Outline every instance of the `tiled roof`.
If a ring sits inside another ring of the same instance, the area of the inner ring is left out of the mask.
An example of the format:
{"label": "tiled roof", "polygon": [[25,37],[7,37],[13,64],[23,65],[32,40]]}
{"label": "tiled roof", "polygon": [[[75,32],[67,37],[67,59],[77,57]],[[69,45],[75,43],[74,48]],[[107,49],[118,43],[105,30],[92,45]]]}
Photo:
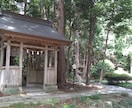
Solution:
{"label": "tiled roof", "polygon": [[27,16],[22,15],[10,12],[3,11],[1,15],[0,16],[0,29],[3,30],[10,31],[12,32],[26,34],[22,36],[31,35],[37,37],[38,37],[55,40],[59,41],[70,42],[70,41],[65,38],[65,37],[60,34],[53,28],[51,23],[48,21],[47,21],[40,19],[34,18]]}

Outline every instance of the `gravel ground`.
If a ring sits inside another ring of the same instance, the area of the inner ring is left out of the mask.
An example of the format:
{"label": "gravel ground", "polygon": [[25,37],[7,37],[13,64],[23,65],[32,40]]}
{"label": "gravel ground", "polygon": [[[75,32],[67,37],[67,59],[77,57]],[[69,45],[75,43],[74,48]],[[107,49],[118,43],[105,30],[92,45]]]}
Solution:
{"label": "gravel ground", "polygon": [[30,93],[15,95],[10,96],[6,96],[0,97],[0,106],[1,108],[5,106],[8,106],[14,103],[18,103],[21,102],[27,103],[31,102],[36,103],[41,101],[45,101],[45,100],[53,98],[58,99],[69,99],[74,97],[85,96],[89,96],[91,95],[100,93],[101,94],[119,93],[129,93],[127,94],[132,95],[132,90],[130,89],[128,89],[120,87],[107,85],[102,85],[104,86],[98,86],[103,88],[101,89],[102,88],[98,89],[95,89],[87,90],[79,92],[80,91],[72,92],[62,92],[52,93],[38,92]]}

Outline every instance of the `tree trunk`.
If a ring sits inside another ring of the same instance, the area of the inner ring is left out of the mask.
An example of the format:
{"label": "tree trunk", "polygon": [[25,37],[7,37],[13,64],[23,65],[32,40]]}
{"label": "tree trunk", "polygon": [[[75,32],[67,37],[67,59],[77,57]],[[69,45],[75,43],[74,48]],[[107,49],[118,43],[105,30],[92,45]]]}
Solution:
{"label": "tree trunk", "polygon": [[[66,63],[67,67],[67,75],[66,73],[67,76],[65,77],[69,78],[70,76],[70,74],[72,70],[71,64],[72,66],[71,57],[72,53],[71,50],[71,46],[68,47],[67,56],[67,63],[66,61],[67,65]],[[69,31],[70,29],[69,34],[69,38],[67,39],[71,40],[72,32],[71,28],[72,30],[71,22],[72,22],[70,18]]]}
{"label": "tree trunk", "polygon": [[97,17],[90,17],[89,21],[90,25],[89,36],[88,43],[88,47],[87,60],[86,58],[87,62],[86,60],[87,64],[87,70],[85,75],[86,79],[86,84],[87,86],[90,82],[90,72],[91,58],[91,54],[92,46],[93,32],[94,27],[95,23],[95,18]]}
{"label": "tree trunk", "polygon": [[75,63],[78,69],[79,65],[79,44],[78,39],[79,35],[78,31],[75,31],[76,36],[75,43]]}
{"label": "tree trunk", "polygon": [[[65,66],[64,68],[65,64],[64,49],[64,47],[62,46],[60,46],[58,56],[58,72],[57,77],[58,87],[61,88],[65,83]],[[58,22],[58,31],[63,37],[64,35],[64,1],[63,0],[59,0],[58,3],[58,15],[59,13]]]}
{"label": "tree trunk", "polygon": [[24,0],[24,15],[28,14],[27,13],[27,0]]}
{"label": "tree trunk", "polygon": [[88,55],[86,51],[86,54],[84,58],[85,59],[84,62],[84,68],[83,75],[83,79],[87,78],[86,77],[87,68],[88,60]]}
{"label": "tree trunk", "polygon": [[[106,57],[106,51],[108,43],[108,38],[110,30],[108,30],[107,33],[107,37],[106,38],[104,51],[103,58],[103,63],[104,65],[104,61]],[[104,68],[101,69],[100,78],[100,83],[101,85],[104,75]]]}
{"label": "tree trunk", "polygon": [[52,18],[53,23],[55,23],[56,13],[56,0],[54,0],[54,9],[53,13],[54,11],[53,16],[53,20]]}
{"label": "tree trunk", "polygon": [[78,82],[82,82],[82,79],[78,73],[79,73],[79,42],[78,41],[79,33],[76,29],[75,34],[76,34],[75,45],[75,61],[76,67],[75,74],[74,78],[75,76]]}

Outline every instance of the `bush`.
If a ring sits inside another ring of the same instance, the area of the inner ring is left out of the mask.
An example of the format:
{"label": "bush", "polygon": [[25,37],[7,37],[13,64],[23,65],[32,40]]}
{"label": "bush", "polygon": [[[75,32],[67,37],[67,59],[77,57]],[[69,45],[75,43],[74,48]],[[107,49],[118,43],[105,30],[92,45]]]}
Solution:
{"label": "bush", "polygon": [[106,72],[105,77],[108,82],[108,84],[115,84],[120,83],[125,81],[126,82],[130,80],[132,80],[132,76],[130,76],[126,74],[117,74],[113,72],[111,73],[107,73]]}
{"label": "bush", "polygon": [[91,77],[95,79],[99,79],[101,70],[103,69],[104,73],[109,73],[114,71],[114,69],[112,65],[111,67],[111,63],[107,62],[110,60],[105,60],[104,64],[102,60],[101,60],[99,61],[98,62],[96,65],[91,65],[90,69],[91,73]]}
{"label": "bush", "polygon": [[127,82],[125,83],[120,83],[116,85],[118,86],[126,88],[131,89],[132,89],[132,83],[131,82]]}

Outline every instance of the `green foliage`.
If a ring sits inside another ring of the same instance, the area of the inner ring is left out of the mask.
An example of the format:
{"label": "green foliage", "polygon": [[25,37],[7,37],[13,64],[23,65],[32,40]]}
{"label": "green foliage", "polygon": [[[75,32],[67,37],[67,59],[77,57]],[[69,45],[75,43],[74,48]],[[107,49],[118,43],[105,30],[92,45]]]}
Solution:
{"label": "green foliage", "polygon": [[54,106],[56,102],[55,99],[49,99],[48,102],[50,105]]}
{"label": "green foliage", "polygon": [[[129,97],[127,99],[122,99],[118,102],[116,102],[112,101],[113,105],[113,108],[127,108],[131,108],[132,104],[132,100],[131,97],[128,96],[128,95],[125,97]],[[123,107],[121,107],[121,106],[122,106]]]}
{"label": "green foliage", "polygon": [[129,94],[127,93],[121,93],[120,95],[124,97],[129,97]]}
{"label": "green foliage", "polygon": [[81,96],[83,97],[79,97],[79,99],[82,103],[86,103],[89,99],[89,97],[87,96]]}
{"label": "green foliage", "polygon": [[113,72],[113,68],[107,63],[103,63],[103,61],[101,60],[94,66],[95,65],[91,65],[91,70],[90,68],[91,74],[91,76],[96,79],[99,79],[99,77],[102,67],[104,71],[104,73],[108,73]]}
{"label": "green foliage", "polygon": [[18,103],[16,103],[11,105],[10,107],[13,108],[26,108],[24,107],[28,108],[26,107],[31,108],[35,108],[35,104],[32,102],[31,102],[28,104],[26,104],[22,102]]}
{"label": "green foliage", "polygon": [[14,4],[14,1],[6,0],[1,0],[0,3],[0,9],[5,10],[9,10],[14,12],[18,12],[19,10],[16,4]]}
{"label": "green foliage", "polygon": [[[99,78],[100,71],[103,67],[103,69],[105,73],[114,71],[106,64],[103,64],[101,60],[102,60],[103,56],[107,56],[108,55],[103,55],[104,53],[104,48],[105,44],[104,43],[107,30],[110,30],[110,34],[115,35],[114,44],[108,44],[107,49],[111,50],[116,57],[116,62],[120,64],[125,70],[129,70],[130,68],[130,62],[128,57],[127,56],[123,56],[122,51],[126,46],[124,45],[130,46],[127,44],[131,44],[131,38],[127,38],[127,41],[124,43],[123,41],[130,30],[132,14],[132,0],[79,0],[64,0],[65,26],[65,35],[74,42],[75,39],[78,39],[80,52],[79,53],[81,63],[85,58],[83,57],[87,55],[87,45],[90,34],[89,33],[90,28],[89,24],[90,24],[89,18],[95,18],[92,23],[93,33],[92,44],[93,42],[92,49],[93,51],[91,55],[93,58],[92,60],[96,59],[97,63],[97,64],[92,63],[95,61],[92,61],[91,70],[91,74],[93,78]],[[31,15],[30,16],[42,18],[42,17],[46,16],[47,19],[52,19],[50,20],[58,19],[57,14],[57,5],[58,7],[57,1],[51,0],[30,0],[30,1],[27,5],[27,15]],[[13,2],[15,1],[21,3],[25,1],[23,0],[0,0],[0,8],[5,10],[9,10],[15,12],[19,12],[19,10],[16,4],[18,4]],[[74,63],[74,58],[75,56],[73,52],[74,52],[74,44],[72,44],[71,47],[71,53],[70,57],[67,57],[72,65],[73,61]],[[77,38],[75,31],[79,31],[79,35]],[[16,62],[18,65],[18,61],[16,58]],[[55,7],[55,11],[54,13],[54,9]]]}
{"label": "green foliage", "polygon": [[126,70],[130,72],[130,55],[131,54],[127,53],[123,55],[123,51],[124,53],[123,49],[129,48],[131,44],[131,42],[130,40],[129,42],[130,38],[129,36],[124,37],[120,37],[120,35],[116,35],[114,42],[115,40],[115,46],[113,47],[116,47],[112,50],[116,50],[114,52],[115,57],[115,61],[119,64],[120,64],[121,67],[125,69],[123,70]]}
{"label": "green foliage", "polygon": [[75,78],[74,73],[75,72],[71,71],[69,76],[69,80],[73,81]]}
{"label": "green foliage", "polygon": [[95,100],[99,100],[103,98],[103,95],[99,94],[95,94],[95,95],[88,96],[89,99]]}
{"label": "green foliage", "polygon": [[130,108],[131,105],[132,107],[132,99],[130,98],[128,98],[128,99],[120,101],[120,104],[126,108]]}
{"label": "green foliage", "polygon": [[14,65],[19,66],[19,56],[16,56],[14,60]]}
{"label": "green foliage", "polygon": [[27,105],[29,105],[29,108],[35,108],[35,104],[32,102],[31,102]]}
{"label": "green foliage", "polygon": [[126,74],[118,74],[111,72],[113,73],[109,73],[105,74],[105,77],[107,81],[108,79],[108,83],[111,84],[117,84],[124,81],[126,82],[130,80],[132,80],[132,77]]}
{"label": "green foliage", "polygon": [[70,104],[67,104],[65,102],[63,108],[76,108],[76,102],[74,101]]}
{"label": "green foliage", "polygon": [[117,84],[115,85],[126,88],[132,89],[132,83],[126,82]]}
{"label": "green foliage", "polygon": [[120,63],[121,65],[124,69],[125,70],[129,71],[130,73],[130,56],[128,55],[129,56],[124,56],[120,59]]}
{"label": "green foliage", "polygon": [[24,108],[25,106],[25,104],[21,102],[22,103],[16,103],[12,105],[11,104],[11,108]]}
{"label": "green foliage", "polygon": [[124,93],[120,93],[122,94],[113,93],[115,94],[97,94],[90,96],[83,96],[75,98],[68,100],[70,99],[62,100],[62,101],[60,100],[52,106],[49,106],[49,102],[43,101],[46,103],[44,104],[33,104],[32,102],[28,104],[20,103],[14,104],[9,107],[10,108],[37,108],[41,107],[45,108],[49,107],[47,108],[87,108],[85,107],[92,108],[96,108],[94,107],[101,108],[131,108],[132,104],[132,97],[128,95],[130,94]]}
{"label": "green foliage", "polygon": [[69,108],[69,107],[65,102],[63,108]]}
{"label": "green foliage", "polygon": [[76,108],[76,102],[74,100],[69,106],[69,108]]}
{"label": "green foliage", "polygon": [[28,15],[32,16],[33,17],[41,17],[41,15],[39,9],[39,5],[37,0],[32,0],[29,5],[29,10]]}

